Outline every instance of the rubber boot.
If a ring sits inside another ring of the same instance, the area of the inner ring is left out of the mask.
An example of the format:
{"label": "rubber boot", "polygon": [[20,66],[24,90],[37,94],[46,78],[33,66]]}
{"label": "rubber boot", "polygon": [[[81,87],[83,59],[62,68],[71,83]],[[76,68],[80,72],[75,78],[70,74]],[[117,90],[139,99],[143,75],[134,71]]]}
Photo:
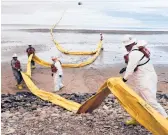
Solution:
{"label": "rubber boot", "polygon": [[124,124],[129,125],[137,125],[138,124],[136,120],[134,119],[133,119],[126,121],[126,123]]}
{"label": "rubber boot", "polygon": [[22,88],[25,88],[25,84],[22,80],[21,86],[22,84]]}
{"label": "rubber boot", "polygon": [[18,87],[19,90],[22,90],[23,89],[22,84],[19,84]]}
{"label": "rubber boot", "polygon": [[60,89],[60,91],[63,87],[64,89],[64,85],[62,85]]}

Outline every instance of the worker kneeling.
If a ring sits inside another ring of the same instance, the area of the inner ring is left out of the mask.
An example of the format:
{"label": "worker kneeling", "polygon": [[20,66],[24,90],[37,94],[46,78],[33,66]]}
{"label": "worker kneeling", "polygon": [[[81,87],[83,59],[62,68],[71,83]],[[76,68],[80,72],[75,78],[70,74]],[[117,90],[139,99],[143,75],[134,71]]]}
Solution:
{"label": "worker kneeling", "polygon": [[51,66],[52,75],[54,78],[54,92],[58,91],[64,87],[63,83],[62,85],[63,72],[62,68],[61,63],[58,59],[59,58],[53,57],[52,58],[53,64]]}
{"label": "worker kneeling", "polygon": [[21,89],[23,88],[22,83],[23,79],[21,73],[21,66],[20,62],[17,58],[17,54],[15,54],[12,56],[13,58],[11,61],[11,65],[13,73],[17,82],[17,85],[16,85],[18,89],[22,90]]}
{"label": "worker kneeling", "polygon": [[[124,73],[122,72],[126,71],[124,77],[123,76],[123,81],[125,82],[129,79],[130,79],[134,82],[132,84],[133,88],[139,96],[140,96],[149,104],[163,116],[166,118],[168,116],[165,111],[163,107],[158,103],[156,98],[157,86],[157,75],[152,64],[150,62],[150,54],[149,50],[145,47],[147,44],[147,42],[143,40],[137,42],[135,38],[134,38],[130,35],[125,35],[123,40],[122,43],[125,47],[128,53],[128,54],[124,56],[125,62],[127,65],[127,67],[122,69],[120,72],[120,73]],[[126,122],[127,125],[133,124],[137,124],[137,122],[133,119]]]}

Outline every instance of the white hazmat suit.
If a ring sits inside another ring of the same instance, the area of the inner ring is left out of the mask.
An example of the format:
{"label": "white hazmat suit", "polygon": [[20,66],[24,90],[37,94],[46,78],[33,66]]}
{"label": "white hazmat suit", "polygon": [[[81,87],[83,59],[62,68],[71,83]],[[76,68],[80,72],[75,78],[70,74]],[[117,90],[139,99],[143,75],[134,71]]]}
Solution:
{"label": "white hazmat suit", "polygon": [[53,74],[55,75],[53,76],[54,78],[54,91],[58,91],[63,87],[65,86],[62,84],[63,72],[62,67],[60,61],[57,60],[54,64],[57,69],[57,72]]}
{"label": "white hazmat suit", "polygon": [[[138,42],[137,45],[134,46],[129,54],[129,60],[124,77],[125,80],[133,81],[131,83],[133,87],[133,88],[137,93],[140,96],[149,104],[155,109],[162,115],[165,117],[168,117],[168,116],[162,106],[158,103],[156,98],[157,86],[157,75],[155,71],[153,66],[150,61],[147,63],[141,66],[139,66],[137,71],[135,73],[134,70],[137,66],[137,65],[142,64],[148,61],[148,58],[144,57],[140,62],[140,60],[143,56],[144,55],[142,52],[138,51],[131,51],[138,48],[138,44],[139,46]],[[142,44],[139,45],[143,46],[142,45]]]}

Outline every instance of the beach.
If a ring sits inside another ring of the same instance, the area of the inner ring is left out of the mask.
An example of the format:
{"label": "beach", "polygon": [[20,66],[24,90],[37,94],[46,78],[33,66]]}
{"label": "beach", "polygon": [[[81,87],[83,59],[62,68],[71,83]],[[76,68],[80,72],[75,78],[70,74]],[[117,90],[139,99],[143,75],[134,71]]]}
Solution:
{"label": "beach", "polygon": [[[157,100],[168,113],[168,108],[167,104],[168,98],[168,30],[167,23],[168,19],[167,15],[168,7],[167,2],[153,1],[144,2],[140,0],[134,1],[123,0],[119,1],[112,0],[110,1],[91,1],[83,0],[80,7],[76,1],[26,1],[22,0],[20,1],[2,1],[1,46],[1,109],[2,118],[1,125],[3,135],[10,134],[29,134],[34,135],[38,134],[51,135],[82,135],[86,134],[97,135],[107,134],[112,135],[133,135],[152,135],[149,131],[139,124],[136,126],[127,126],[123,123],[131,117],[122,107],[115,96],[111,93],[93,113],[77,114],[68,111],[63,108],[52,103],[41,99],[30,92],[25,83],[22,91],[16,88],[16,81],[12,73],[11,64],[12,56],[15,52],[18,56],[18,59],[21,63],[22,71],[26,73],[28,59],[26,51],[28,45],[32,45],[36,51],[36,56],[47,62],[52,62],[51,57],[54,56],[58,57],[62,63],[78,63],[83,62],[94,56],[92,55],[69,55],[61,53],[56,47],[50,35],[50,30],[57,21],[62,17],[61,21],[53,31],[54,39],[65,49],[69,51],[90,51],[95,50],[100,39],[100,33],[103,33],[103,50],[94,62],[84,67],[76,68],[63,68],[63,83],[65,87],[55,93],[62,97],[82,104],[97,92],[100,87],[110,78],[123,77],[124,74],[119,74],[119,72],[125,65],[123,57],[127,52],[122,44],[122,39],[125,34],[132,34],[138,40],[146,40],[148,44],[147,47],[151,52],[150,61],[154,66],[158,78],[157,91]],[[51,69],[41,66],[36,63],[36,68],[32,70],[32,82],[40,89],[49,92],[54,92],[53,78],[51,75]],[[131,78],[126,82],[131,88]]]}
{"label": "beach", "polygon": [[[18,58],[21,62],[22,67],[23,71],[26,71],[27,58],[26,49],[30,43],[36,50],[36,55],[43,60],[51,63],[51,56],[58,56],[63,63],[79,63],[86,60],[93,56],[78,56],[66,55],[58,51],[55,45],[51,40],[50,32],[45,32],[38,30],[34,32],[30,32],[29,29],[25,29],[25,31],[18,29],[4,29],[2,32],[2,62],[1,60],[2,68],[2,93],[15,93],[18,91],[16,87],[16,82],[13,75],[10,64],[10,61],[14,53],[18,53]],[[120,69],[125,66],[123,56],[125,52],[124,47],[121,45],[120,40],[123,34],[115,34],[103,34],[104,38],[103,45],[104,49],[94,63],[91,64],[85,67],[77,68],[67,68],[63,69],[64,73],[63,80],[65,87],[59,93],[73,93],[77,92],[81,93],[92,92],[96,92],[101,85],[109,78],[123,76],[119,74]],[[150,39],[148,47],[151,49],[152,61],[155,67],[158,77],[158,91],[168,92],[168,69],[167,71],[168,63],[168,54],[167,56],[168,48],[167,43],[166,34],[154,34],[143,35],[143,30],[140,35],[138,33],[137,38],[140,39],[146,38]],[[79,29],[78,33],[73,31],[66,33],[67,32],[54,33],[55,38],[56,38],[62,47],[70,51],[90,51],[96,49],[97,45],[99,41],[99,33],[82,33]],[[37,64],[36,63],[37,68],[32,71],[32,75],[33,81],[37,87],[42,89],[46,91],[53,91],[53,79],[51,75],[51,69],[43,67]],[[24,90],[28,90],[25,86]],[[157,35],[157,39],[155,38]],[[162,39],[162,41],[158,39]]]}

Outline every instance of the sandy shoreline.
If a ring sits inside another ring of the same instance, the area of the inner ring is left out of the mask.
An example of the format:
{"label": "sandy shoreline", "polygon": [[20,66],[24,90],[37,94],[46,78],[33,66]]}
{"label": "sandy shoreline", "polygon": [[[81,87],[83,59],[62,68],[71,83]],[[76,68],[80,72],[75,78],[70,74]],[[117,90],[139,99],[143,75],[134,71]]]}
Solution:
{"label": "sandy shoreline", "polygon": [[[64,71],[64,76],[63,80],[65,87],[59,92],[57,93],[89,93],[96,92],[98,89],[108,78],[120,76],[118,72],[124,66],[120,64],[116,64],[110,66],[110,65],[102,67],[97,67],[77,68],[65,68]],[[37,68],[32,71],[32,79],[36,86],[44,90],[52,92],[53,90],[53,79],[51,76],[51,72],[49,68],[45,68],[38,65],[37,64]],[[2,83],[2,88],[1,92],[6,94],[9,93],[14,93],[18,92],[17,88],[16,87],[16,82],[12,73],[9,63],[2,63],[2,69],[6,68],[4,69],[6,70],[2,70],[2,77],[1,75]],[[164,93],[168,93],[168,77],[167,79],[168,73],[168,65],[155,65],[155,67],[158,77],[158,91],[160,91]],[[26,64],[23,68],[23,71],[26,71]],[[23,91],[27,91],[29,90],[25,87]]]}
{"label": "sandy shoreline", "polygon": [[[26,71],[27,56],[25,51],[28,44],[32,44],[35,47],[37,56],[46,61],[51,62],[50,56],[57,55],[61,54],[61,61],[67,63],[78,63],[92,56],[73,56],[65,55],[58,51],[55,47],[51,39],[50,33],[41,33],[21,32],[17,30],[17,34],[15,31],[3,31],[2,36],[2,60],[1,58],[2,73],[1,77],[2,81],[2,93],[15,93],[18,91],[16,87],[16,82],[12,72],[10,63],[11,57],[13,53],[17,53],[22,65],[23,71]],[[64,75],[63,80],[65,87],[59,93],[89,93],[96,92],[98,89],[108,78],[113,77],[122,76],[119,73],[120,69],[123,68],[123,56],[121,47],[118,45],[122,42],[119,40],[122,35],[115,35],[105,35],[105,39],[103,44],[104,50],[96,60],[95,62],[86,67],[78,68],[74,68],[64,69]],[[154,46],[151,46],[151,50],[153,54],[151,60],[156,63],[155,67],[158,77],[158,90],[168,94],[168,80],[167,47],[168,49],[166,35],[162,36],[161,34],[156,41],[154,36],[150,35],[145,37],[152,40]],[[99,34],[79,34],[73,33],[69,34],[67,29],[66,32],[68,33],[61,34],[57,31],[56,37],[59,41],[62,47],[69,50],[92,50],[96,47],[96,43],[99,39]],[[36,69],[32,71],[32,75],[33,81],[37,87],[47,91],[53,91],[53,79],[51,76],[51,72],[49,68],[45,68],[38,65]],[[25,87],[23,91],[27,91],[29,90]],[[157,62],[161,62],[162,65],[157,64]],[[156,43],[160,46],[155,46]],[[158,40],[162,38],[165,40]]]}
{"label": "sandy shoreline", "polygon": [[[61,63],[80,63],[92,57],[91,55],[85,56],[80,55],[74,56],[61,53],[56,47],[52,37],[50,31],[54,24],[60,20],[53,31],[54,39],[65,49],[69,51],[90,51],[95,50],[100,39],[100,33],[103,34],[103,50],[94,62],[87,66],[80,68],[64,68],[63,83],[65,86],[62,90],[56,93],[63,98],[82,104],[95,94],[100,87],[111,77],[123,77],[118,72],[125,66],[123,56],[127,53],[122,41],[124,34],[131,34],[138,40],[146,40],[151,54],[151,61],[154,65],[158,78],[157,100],[168,114],[168,30],[167,19],[168,5],[158,0],[150,2],[146,1],[111,0],[109,1],[84,1],[79,5],[77,1],[2,1],[1,41],[1,123],[2,135],[95,135],[152,135],[149,131],[143,127],[142,117],[135,110],[136,106],[132,107],[129,103],[128,108],[133,109],[141,123],[136,126],[130,125],[125,125],[125,121],[129,119],[133,114],[124,109],[114,94],[109,94],[103,101],[100,106],[91,113],[76,114],[73,108],[67,104],[73,111],[66,110],[65,104],[59,105],[59,102],[55,104],[47,100],[44,100],[31,93],[25,84],[23,90],[18,90],[16,86],[16,81],[11,68],[11,63],[12,55],[16,52],[21,63],[22,71],[26,73],[28,60],[26,52],[28,45],[32,45],[36,50],[36,56],[47,62],[52,62],[51,57],[53,56],[60,57]],[[36,64],[36,69],[32,70],[32,80],[35,85],[42,90],[52,92],[54,88],[53,83],[53,79],[50,68],[46,68]],[[157,119],[154,112],[144,104],[142,103],[154,119],[146,119],[146,124],[156,121],[154,126],[160,123],[161,126],[166,126],[166,124],[162,125],[162,118]],[[131,83],[131,77],[126,84]],[[158,128],[159,133],[164,128]]]}
{"label": "sandy shoreline", "polygon": [[[53,31],[53,32],[64,33],[83,33],[87,34],[92,33],[92,34],[96,33],[113,34],[138,34],[142,35],[147,34],[147,35],[154,34],[168,34],[168,30],[164,29],[147,29],[139,28],[133,29],[119,28],[107,28],[103,29],[99,28],[100,29],[92,28],[80,28],[69,25],[61,25],[59,24]],[[2,24],[3,30],[10,31],[17,31],[34,32],[50,33],[50,29],[54,26],[52,25],[46,25],[28,24]]]}
{"label": "sandy shoreline", "polygon": [[[105,30],[101,29],[103,30],[89,29],[73,29],[75,28],[69,29],[70,28],[66,29],[61,29],[57,28],[53,30],[54,34],[55,32],[64,33],[83,33],[87,34],[91,33],[89,34],[97,33],[112,34],[133,34],[142,35],[146,34],[144,35],[159,34],[168,34],[168,31],[160,30]],[[9,29],[5,31],[19,31],[17,30],[21,31],[30,32],[34,32],[49,33],[51,28],[27,28],[21,29],[17,28],[19,29]]]}

